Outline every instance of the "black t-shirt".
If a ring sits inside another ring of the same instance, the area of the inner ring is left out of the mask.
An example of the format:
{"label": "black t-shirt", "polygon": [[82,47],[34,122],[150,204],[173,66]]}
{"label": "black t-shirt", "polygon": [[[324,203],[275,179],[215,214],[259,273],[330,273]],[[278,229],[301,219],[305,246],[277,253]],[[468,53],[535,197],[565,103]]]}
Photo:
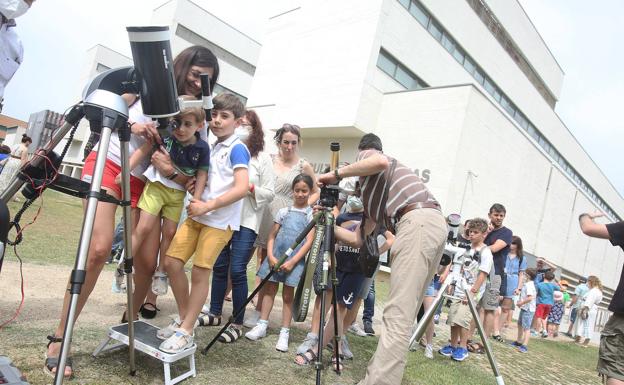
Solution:
{"label": "black t-shirt", "polygon": [[[337,268],[338,269],[345,272],[361,272],[361,269],[358,260],[357,261],[360,252],[360,248],[354,248],[350,246],[339,243],[335,253]],[[346,222],[353,221],[355,222],[352,227],[348,227],[349,230],[354,231],[358,223],[363,219],[363,213],[348,213],[346,212],[339,215],[336,219],[336,224],[339,226]]]}
{"label": "black t-shirt", "polygon": [[[608,309],[612,312],[620,314],[624,314],[624,268],[621,274],[620,280],[612,299]],[[606,225],[609,235],[610,241],[612,245],[621,247],[624,251],[624,222],[618,222],[616,223],[608,224]]]}
{"label": "black t-shirt", "polygon": [[505,266],[506,258],[509,252],[513,234],[512,231],[504,226],[501,227],[490,232],[487,236],[484,243],[488,246],[492,245],[499,239],[503,240],[507,244],[504,248],[493,254],[493,260],[495,272],[496,275],[503,276]]}

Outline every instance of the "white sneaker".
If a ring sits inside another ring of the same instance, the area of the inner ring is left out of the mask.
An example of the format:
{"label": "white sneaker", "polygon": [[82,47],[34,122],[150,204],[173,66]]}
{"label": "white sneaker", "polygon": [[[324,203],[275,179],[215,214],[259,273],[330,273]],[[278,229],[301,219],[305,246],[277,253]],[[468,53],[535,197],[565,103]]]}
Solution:
{"label": "white sneaker", "polygon": [[168,288],[168,281],[167,274],[163,272],[156,271],[152,278],[152,284],[151,289],[154,294],[158,296],[166,295]]}
{"label": "white sneaker", "polygon": [[317,346],[318,344],[318,335],[313,333],[308,333],[302,344],[297,348],[297,354],[304,354],[310,349]]}
{"label": "white sneaker", "polygon": [[431,344],[427,344],[425,348],[425,352],[424,353],[425,357],[429,359],[433,359],[434,358],[433,353],[433,348]]}
{"label": "white sneaker", "polygon": [[244,326],[248,328],[254,328],[257,324],[260,318],[260,314],[261,313],[254,309],[249,311],[248,311],[244,320],[243,325]]}
{"label": "white sneaker", "polygon": [[362,337],[366,337],[368,335],[367,334],[360,326],[357,322],[355,322],[351,324],[351,325],[348,329],[348,331],[358,336]]}
{"label": "white sneaker", "polygon": [[172,336],[175,333],[176,329],[180,327],[182,322],[181,321],[179,317],[180,316],[175,316],[171,321],[169,325],[165,327],[158,330],[156,334],[159,339],[165,340]]}
{"label": "white sneaker", "polygon": [[260,339],[266,336],[267,329],[268,325],[268,321],[262,322],[261,323],[261,319],[256,326],[248,332],[245,335],[246,338],[250,340],[255,341]]}
{"label": "white sneaker", "polygon": [[210,306],[208,304],[204,304],[206,305],[203,305],[200,316],[203,314],[209,314],[210,312]]}
{"label": "white sneaker", "polygon": [[183,351],[189,348],[193,345],[194,336],[187,333],[181,329],[177,329],[171,336],[161,343],[159,349],[163,351],[171,354],[175,354]]}
{"label": "white sneaker", "polygon": [[289,329],[283,328],[280,330],[280,334],[276,345],[276,350],[283,352],[287,352],[288,350],[289,334]]}

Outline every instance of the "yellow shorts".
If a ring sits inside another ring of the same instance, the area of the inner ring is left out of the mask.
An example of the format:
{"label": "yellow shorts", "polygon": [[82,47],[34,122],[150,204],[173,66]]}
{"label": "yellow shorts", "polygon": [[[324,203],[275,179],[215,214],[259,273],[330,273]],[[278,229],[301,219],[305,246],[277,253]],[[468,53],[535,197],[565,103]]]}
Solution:
{"label": "yellow shorts", "polygon": [[169,219],[177,223],[180,219],[183,208],[184,199],[186,192],[168,187],[159,182],[148,182],[146,184],[137,206],[142,210],[152,215]]}
{"label": "yellow shorts", "polygon": [[229,242],[233,234],[232,229],[223,230],[207,226],[188,218],[182,224],[178,229],[167,251],[167,256],[182,260],[185,264],[194,253],[193,265],[201,268],[212,269],[215,262],[222,250]]}

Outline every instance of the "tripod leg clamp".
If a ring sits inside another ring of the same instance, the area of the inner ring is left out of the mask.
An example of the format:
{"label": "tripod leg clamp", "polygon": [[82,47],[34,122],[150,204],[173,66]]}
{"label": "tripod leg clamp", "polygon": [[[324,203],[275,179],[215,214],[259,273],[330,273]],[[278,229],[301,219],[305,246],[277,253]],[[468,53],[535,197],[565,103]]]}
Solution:
{"label": "tripod leg clamp", "polygon": [[71,285],[69,290],[71,294],[80,294],[82,285],[85,281],[86,274],[86,270],[72,270],[71,276],[70,277],[70,281]]}

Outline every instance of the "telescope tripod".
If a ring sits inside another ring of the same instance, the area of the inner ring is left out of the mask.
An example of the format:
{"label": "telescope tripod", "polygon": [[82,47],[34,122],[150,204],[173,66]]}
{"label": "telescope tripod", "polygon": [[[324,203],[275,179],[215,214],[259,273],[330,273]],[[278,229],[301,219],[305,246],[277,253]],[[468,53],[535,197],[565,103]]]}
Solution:
{"label": "telescope tripod", "polygon": [[[436,310],[440,305],[444,298],[450,298],[458,300],[463,299],[446,294],[448,287],[453,287],[457,290],[459,290],[464,294],[483,344],[486,355],[496,380],[497,385],[504,385],[504,381],[495,360],[487,337],[484,332],[483,326],[480,320],[476,305],[473,298],[466,280],[461,273],[461,263],[454,262],[453,269],[441,286],[431,306],[425,313],[418,324],[410,340],[409,345],[411,351],[413,344],[418,343],[425,332],[427,327],[433,319]],[[450,341],[453,346],[458,341]]]}
{"label": "telescope tripod", "polygon": [[[69,355],[77,312],[78,299],[86,277],[86,264],[94,225],[97,206],[100,201],[118,204],[123,206],[125,258],[124,269],[127,275],[127,314],[132,314],[133,304],[133,284],[131,242],[131,225],[129,151],[130,130],[127,123],[128,115],[128,108],[121,96],[108,91],[98,89],[87,96],[84,102],[75,105],[65,118],[65,123],[56,131],[51,139],[38,153],[48,155],[70,130],[79,123],[85,115],[90,122],[92,129],[96,127],[102,131],[91,183],[87,190],[87,184],[58,174],[53,177],[50,188],[86,199],[85,211],[75,263],[69,281],[70,298],[54,382],[55,385],[61,385],[64,380],[64,374]],[[119,134],[121,149],[122,198],[118,200],[100,190],[111,135],[115,131]],[[44,157],[36,155],[34,159],[20,170],[0,197],[3,202],[8,202],[28,180],[35,182],[26,173],[28,166],[36,167],[42,164]],[[134,351],[134,328],[131,321],[128,326],[130,375],[134,375],[136,371]],[[55,181],[63,181],[62,185],[54,185]]]}

